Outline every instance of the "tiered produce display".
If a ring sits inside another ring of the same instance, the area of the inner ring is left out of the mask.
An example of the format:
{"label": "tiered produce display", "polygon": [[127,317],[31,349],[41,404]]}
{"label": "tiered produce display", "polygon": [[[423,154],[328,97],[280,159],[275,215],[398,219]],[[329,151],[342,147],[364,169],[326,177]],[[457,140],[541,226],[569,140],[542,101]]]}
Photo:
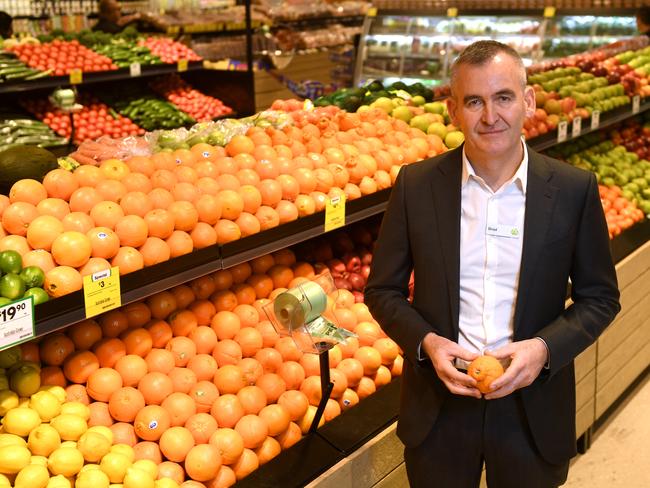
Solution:
{"label": "tiered produce display", "polygon": [[[366,223],[292,249],[284,249],[208,274],[0,353],[6,388],[1,390],[0,479],[10,485],[75,486],[219,487],[232,485],[298,441],[309,430],[321,393],[318,355],[301,352],[290,337],[278,335],[262,308],[284,291],[328,269],[339,290],[329,296],[326,316],[356,335],[328,352],[334,389],[323,419],[331,420],[401,374],[402,360],[398,346],[384,334],[362,301],[377,228]],[[0,294],[12,300],[30,293],[38,300],[57,299],[82,289],[82,277],[117,265],[125,282],[130,273],[216,245],[226,245],[323,211],[329,198],[343,195],[351,202],[390,188],[403,164],[413,164],[462,144],[464,134],[451,124],[444,103],[419,87],[374,85],[361,91],[341,92],[321,101],[276,100],[270,110],[249,118],[203,122],[188,128],[135,134],[115,133],[80,145],[72,169],[42,167],[41,177],[17,178],[7,195],[0,195]],[[572,164],[596,172],[612,238],[642,218],[648,210],[650,177],[645,126],[638,120],[604,135],[590,135],[556,148],[554,154]],[[642,67],[647,49],[620,58],[582,59],[598,66],[569,61],[537,75],[536,95],[550,111],[539,110],[523,134],[534,141],[534,133],[597,108],[607,112],[611,97],[646,96],[648,77],[634,67],[616,80],[590,70],[608,66],[618,70],[636,58]],[[0,154],[3,175],[13,173]],[[125,114],[137,121],[137,104]],[[350,112],[336,105],[359,105]]]}

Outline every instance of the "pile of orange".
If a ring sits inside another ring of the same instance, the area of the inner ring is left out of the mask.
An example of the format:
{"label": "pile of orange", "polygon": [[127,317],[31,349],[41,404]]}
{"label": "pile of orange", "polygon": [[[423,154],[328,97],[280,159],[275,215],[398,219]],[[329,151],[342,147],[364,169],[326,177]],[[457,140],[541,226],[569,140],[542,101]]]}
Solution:
{"label": "pile of orange", "polygon": [[36,265],[46,272],[45,288],[51,296],[56,297],[81,289],[83,276],[112,266],[119,266],[123,275],[211,245],[230,242],[322,210],[328,197],[344,194],[350,200],[390,187],[401,167],[446,150],[439,137],[425,134],[378,109],[356,114],[348,113],[335,107],[324,107],[311,112],[302,111],[292,112],[294,123],[281,129],[252,127],[247,134],[234,136],[225,147],[198,144],[189,149],[158,153],[148,157],[133,157],[124,162],[113,159],[103,161],[100,166],[81,166],[71,173],[63,169],[50,170],[42,182],[27,179],[15,182],[8,196],[0,195],[0,250],[11,249],[21,253],[25,266]]}
{"label": "pile of orange", "polygon": [[[318,355],[302,352],[290,337],[279,336],[262,308],[281,292],[315,276],[314,268],[306,262],[297,262],[292,250],[283,250],[204,277],[77,324],[22,346],[23,359],[40,363],[42,384],[64,386],[68,400],[89,405],[89,426],[105,426],[111,429],[115,443],[126,444],[134,448],[136,459],[149,459],[159,465],[159,477],[171,477],[180,484],[191,479],[194,487],[230,486],[298,441],[309,428],[321,397]],[[355,303],[352,293],[342,290],[331,296],[327,315],[359,336],[329,350],[333,391],[325,409],[324,422],[334,418],[401,373],[402,359],[398,345],[386,337],[363,303]],[[206,464],[205,459],[220,459],[220,463]]]}

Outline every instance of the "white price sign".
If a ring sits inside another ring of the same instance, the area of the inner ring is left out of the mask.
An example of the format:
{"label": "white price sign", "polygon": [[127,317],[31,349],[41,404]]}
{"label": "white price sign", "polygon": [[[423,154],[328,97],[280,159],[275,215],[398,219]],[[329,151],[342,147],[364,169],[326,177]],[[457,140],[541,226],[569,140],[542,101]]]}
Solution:
{"label": "white price sign", "polygon": [[598,129],[600,121],[600,111],[596,110],[593,110],[591,116],[591,129],[594,130]]}
{"label": "white price sign", "polygon": [[133,77],[137,77],[141,76],[141,67],[140,63],[136,62],[130,64],[130,76]]}
{"label": "white price sign", "polygon": [[0,350],[13,345],[30,339],[34,337],[33,297],[29,297],[12,302],[0,307]]}
{"label": "white price sign", "polygon": [[558,125],[558,129],[557,142],[562,142],[566,141],[567,137],[567,133],[568,125],[567,121],[560,121]]}
{"label": "white price sign", "polygon": [[639,95],[635,95],[632,100],[632,110],[633,114],[635,114],[639,113],[640,109],[640,97]]}
{"label": "white price sign", "polygon": [[581,130],[581,117],[578,116],[573,119],[572,128],[572,138],[576,138],[580,136]]}

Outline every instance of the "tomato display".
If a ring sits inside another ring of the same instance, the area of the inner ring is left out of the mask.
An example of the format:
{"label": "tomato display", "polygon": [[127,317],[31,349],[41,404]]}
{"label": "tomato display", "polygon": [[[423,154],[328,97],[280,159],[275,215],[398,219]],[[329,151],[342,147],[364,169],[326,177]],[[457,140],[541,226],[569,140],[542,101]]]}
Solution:
{"label": "tomato display", "polygon": [[203,59],[190,48],[169,38],[161,37],[149,37],[144,40],[140,40],[140,44],[149,48],[152,54],[159,57],[164,63],[174,63],[181,59],[185,59],[189,61],[199,61]]}
{"label": "tomato display", "polygon": [[18,58],[29,66],[42,71],[51,70],[53,75],[60,76],[68,74],[74,69],[78,69],[84,72],[93,72],[115,70],[119,68],[111,59],[103,55],[99,54],[80,44],[77,40],[67,41],[57,39],[51,42],[38,45],[30,44],[23,44],[17,45],[10,49],[17,54]]}

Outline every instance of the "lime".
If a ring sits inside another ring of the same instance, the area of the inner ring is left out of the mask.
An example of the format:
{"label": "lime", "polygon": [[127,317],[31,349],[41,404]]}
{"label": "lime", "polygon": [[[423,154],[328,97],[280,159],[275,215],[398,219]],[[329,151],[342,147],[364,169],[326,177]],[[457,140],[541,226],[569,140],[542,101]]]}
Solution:
{"label": "lime", "polygon": [[21,272],[22,268],[22,259],[21,255],[17,252],[12,250],[7,250],[0,252],[0,270],[5,273],[13,273],[17,274]]}
{"label": "lime", "polygon": [[42,288],[34,287],[28,289],[24,294],[24,299],[32,295],[33,299],[34,305],[37,305],[48,301],[49,297],[45,291]]}
{"label": "lime", "polygon": [[26,287],[30,288],[37,287],[41,287],[44,282],[44,273],[42,269],[37,266],[27,266],[20,272],[20,276],[25,283]]}
{"label": "lime", "polygon": [[25,292],[25,284],[18,274],[8,273],[0,278],[0,295],[9,299],[14,300],[23,296]]}

